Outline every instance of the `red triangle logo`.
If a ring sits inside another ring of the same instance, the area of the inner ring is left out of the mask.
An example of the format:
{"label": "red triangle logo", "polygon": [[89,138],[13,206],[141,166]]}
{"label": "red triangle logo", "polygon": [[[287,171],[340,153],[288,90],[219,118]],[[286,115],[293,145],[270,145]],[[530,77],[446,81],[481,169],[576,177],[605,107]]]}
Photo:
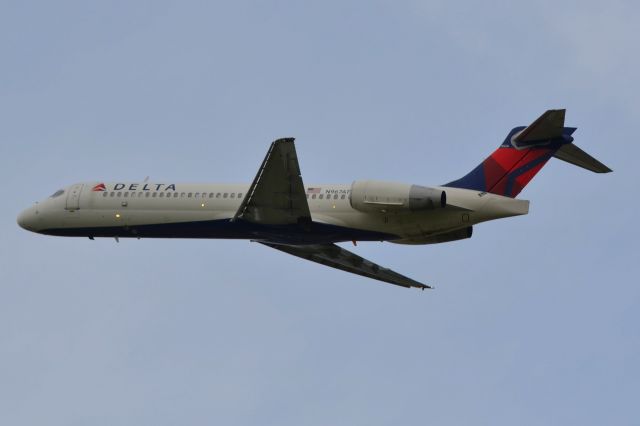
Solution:
{"label": "red triangle logo", "polygon": [[106,191],[106,188],[104,183],[100,183],[96,185],[92,188],[92,191]]}

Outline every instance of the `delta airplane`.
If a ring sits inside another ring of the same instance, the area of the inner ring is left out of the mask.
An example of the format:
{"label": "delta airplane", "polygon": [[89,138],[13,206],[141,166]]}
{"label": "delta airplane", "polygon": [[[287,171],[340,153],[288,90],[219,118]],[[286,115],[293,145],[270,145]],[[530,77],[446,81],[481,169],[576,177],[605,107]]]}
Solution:
{"label": "delta airplane", "polygon": [[183,238],[248,239],[292,255],[338,269],[404,287],[431,288],[431,287],[367,260],[337,245],[338,242],[385,241],[401,244],[433,244],[471,238],[473,225],[490,220],[528,214],[529,201],[515,198],[550,158],[554,157],[595,172],[604,173],[612,171],[572,143],[575,128],[564,127],[565,109],[547,111],[530,125],[512,129],[497,150],[464,177],[440,186],[429,186],[362,179],[349,184],[303,184],[293,138],[278,139],[272,143],[251,184],[195,184],[135,182],[92,182],[78,183],[57,191],[48,198],[23,211],[16,221],[25,230],[54,236],[132,238]]}

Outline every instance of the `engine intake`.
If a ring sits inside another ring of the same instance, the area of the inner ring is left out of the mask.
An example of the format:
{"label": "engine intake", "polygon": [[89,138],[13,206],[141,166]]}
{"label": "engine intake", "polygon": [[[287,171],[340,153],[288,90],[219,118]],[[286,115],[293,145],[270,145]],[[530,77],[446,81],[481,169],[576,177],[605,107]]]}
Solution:
{"label": "engine intake", "polygon": [[416,185],[391,182],[366,180],[352,182],[350,201],[352,208],[365,212],[387,212],[420,211],[442,208],[446,207],[446,195],[445,191],[438,189]]}

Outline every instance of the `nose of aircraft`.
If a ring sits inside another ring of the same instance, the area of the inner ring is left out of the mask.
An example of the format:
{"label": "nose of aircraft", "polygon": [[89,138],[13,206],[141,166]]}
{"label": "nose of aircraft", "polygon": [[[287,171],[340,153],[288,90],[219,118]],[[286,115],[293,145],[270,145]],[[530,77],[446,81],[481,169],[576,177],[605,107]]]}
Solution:
{"label": "nose of aircraft", "polygon": [[37,214],[38,216],[37,206],[33,206],[26,209],[20,213],[17,219],[18,225],[24,229],[31,231],[36,231]]}

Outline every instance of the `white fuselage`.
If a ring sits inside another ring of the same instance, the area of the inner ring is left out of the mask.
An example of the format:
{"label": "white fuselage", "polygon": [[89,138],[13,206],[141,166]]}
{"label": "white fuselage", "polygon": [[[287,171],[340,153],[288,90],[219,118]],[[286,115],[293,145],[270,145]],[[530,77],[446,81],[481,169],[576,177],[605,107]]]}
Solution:
{"label": "white fuselage", "polygon": [[463,229],[484,221],[528,213],[528,202],[483,192],[447,187],[434,187],[446,192],[446,207],[420,211],[390,211],[382,207],[376,211],[365,212],[354,209],[350,201],[352,184],[307,185],[306,194],[313,225],[302,231],[289,227],[261,225],[231,221],[247,192],[250,184],[208,184],[106,183],[90,182],[72,185],[21,213],[17,221],[25,229],[51,235],[96,237],[173,238],[233,238],[274,240],[281,239],[302,244],[320,242],[383,240],[411,244],[427,244],[441,241],[434,237]]}

